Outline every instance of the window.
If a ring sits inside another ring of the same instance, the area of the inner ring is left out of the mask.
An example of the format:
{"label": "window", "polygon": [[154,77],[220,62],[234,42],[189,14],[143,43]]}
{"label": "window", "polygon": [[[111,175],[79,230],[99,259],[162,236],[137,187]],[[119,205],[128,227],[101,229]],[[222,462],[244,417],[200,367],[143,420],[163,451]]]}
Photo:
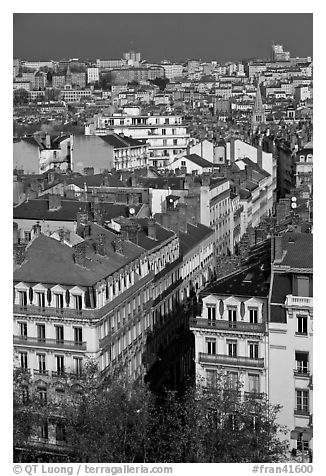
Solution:
{"label": "window", "polygon": [[31,232],[29,231],[25,231],[24,234],[24,241],[28,241],[27,242],[31,241]]}
{"label": "window", "polygon": [[56,326],[55,325],[56,333],[56,339],[57,343],[63,343],[64,341],[64,326],[60,325]]}
{"label": "window", "polygon": [[166,135],[166,129],[162,129],[162,135]]}
{"label": "window", "polygon": [[163,146],[167,146],[167,139],[163,139]]}
{"label": "window", "polygon": [[297,412],[306,414],[309,413],[309,391],[307,390],[296,390],[296,410]]}
{"label": "window", "polygon": [[178,144],[178,140],[177,139],[173,139],[173,145],[177,145]]}
{"label": "window", "polygon": [[63,294],[54,294],[55,298],[55,305],[57,309],[62,309],[63,307]]}
{"label": "window", "polygon": [[45,341],[45,324],[37,324],[37,335],[38,341]]}
{"label": "window", "polygon": [[230,372],[227,373],[229,385],[233,390],[236,390],[238,387],[238,374],[239,373],[230,371]]}
{"label": "window", "polygon": [[258,309],[249,309],[249,317],[250,323],[257,323],[258,321]]}
{"label": "window", "polygon": [[308,369],[309,355],[307,352],[295,352],[296,369],[294,370],[299,373],[306,374],[308,373]]}
{"label": "window", "polygon": [[20,337],[24,339],[27,339],[27,323],[23,322],[19,323],[19,329]]}
{"label": "window", "polygon": [[47,422],[44,422],[44,423],[40,425],[39,430],[39,437],[42,439],[48,439],[48,426]]}
{"label": "window", "polygon": [[307,326],[308,320],[307,316],[303,315],[297,315],[297,333],[300,334],[307,335]]}
{"label": "window", "polygon": [[46,358],[45,354],[37,354],[38,368],[39,373],[46,373]]}
{"label": "window", "polygon": [[259,344],[257,343],[249,343],[249,357],[252,359],[258,359],[259,353]]}
{"label": "window", "polygon": [[74,327],[74,338],[75,344],[79,344],[78,345],[82,344],[83,339],[82,332],[82,328],[80,327]]}
{"label": "window", "polygon": [[36,292],[37,301],[37,305],[40,307],[45,307],[45,293],[43,292]]}
{"label": "window", "polygon": [[236,308],[229,308],[228,311],[228,313],[229,327],[235,328],[236,326],[237,316],[237,312]]}
{"label": "window", "polygon": [[79,376],[82,374],[82,360],[84,360],[80,357],[73,357],[73,363],[74,373]]}
{"label": "window", "polygon": [[66,442],[66,431],[64,423],[60,422],[59,421],[56,425],[56,441],[59,442]]}
{"label": "window", "polygon": [[209,320],[216,320],[216,306],[212,305],[207,305],[208,319]]}
{"label": "window", "polygon": [[210,354],[216,354],[216,340],[214,339],[208,339],[206,340],[207,348],[207,353]]}
{"label": "window", "polygon": [[248,389],[250,393],[259,393],[260,391],[260,382],[259,375],[257,374],[248,374]]}
{"label": "window", "polygon": [[227,342],[228,352],[228,356],[235,357],[237,356],[237,342],[235,341],[229,341]]}
{"label": "window", "polygon": [[57,354],[56,359],[56,371],[58,375],[63,374],[65,369],[64,368],[64,356],[58,356]]}
{"label": "window", "polygon": [[207,387],[215,387],[217,382],[217,372],[214,370],[206,369],[206,383]]}
{"label": "window", "polygon": [[305,297],[309,297],[309,277],[307,276],[297,276],[297,295],[300,296]]}
{"label": "window", "polygon": [[27,305],[27,292],[25,291],[18,291],[19,301],[19,305],[23,307],[26,307]]}
{"label": "window", "polygon": [[297,450],[301,451],[309,451],[309,442],[303,440],[303,434],[301,433],[299,433],[297,440]]}
{"label": "window", "polygon": [[186,161],[181,161],[181,166],[186,166]]}
{"label": "window", "polygon": [[20,358],[20,367],[23,369],[27,369],[28,367],[28,356],[27,352],[20,352],[19,356]]}
{"label": "window", "polygon": [[76,295],[72,297],[74,297],[74,308],[78,310],[81,310],[82,308],[82,296],[80,295]]}
{"label": "window", "polygon": [[38,394],[40,401],[42,404],[46,404],[47,402],[47,388],[43,386],[41,386],[37,388]]}

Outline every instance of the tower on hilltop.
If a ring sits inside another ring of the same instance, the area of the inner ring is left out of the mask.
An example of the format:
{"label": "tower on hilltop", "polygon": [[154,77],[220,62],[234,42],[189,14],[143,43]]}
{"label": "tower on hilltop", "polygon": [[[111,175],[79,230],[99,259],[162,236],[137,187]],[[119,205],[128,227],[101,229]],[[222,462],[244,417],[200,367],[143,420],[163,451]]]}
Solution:
{"label": "tower on hilltop", "polygon": [[266,123],[265,112],[262,100],[260,86],[260,81],[258,80],[257,90],[256,93],[255,102],[253,108],[251,122],[251,130],[253,134],[261,124],[265,124]]}

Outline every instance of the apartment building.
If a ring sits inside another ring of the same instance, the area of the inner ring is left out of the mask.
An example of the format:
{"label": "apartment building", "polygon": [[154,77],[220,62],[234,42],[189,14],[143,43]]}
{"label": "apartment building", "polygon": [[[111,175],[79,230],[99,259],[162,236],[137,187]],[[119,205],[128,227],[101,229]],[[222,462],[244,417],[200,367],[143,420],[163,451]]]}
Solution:
{"label": "apartment building", "polygon": [[63,171],[67,170],[71,165],[72,136],[63,134],[58,136],[50,136],[50,134],[36,134],[32,137],[27,137],[15,142],[13,146],[13,165],[15,169],[23,170],[27,173],[42,173],[54,167],[56,167]]}
{"label": "apartment building", "polygon": [[14,346],[18,354],[16,365],[28,368],[33,376],[41,380],[45,388],[49,377],[55,379],[64,373],[78,374],[82,371],[83,361],[87,356],[93,356],[98,360],[101,372],[105,373],[122,364],[132,379],[143,375],[142,358],[147,332],[153,325],[151,318],[152,300],[156,298],[151,282],[156,274],[160,273],[166,264],[171,263],[179,258],[179,242],[174,233],[147,221],[145,234],[145,223],[126,221],[120,224],[120,231],[105,228],[81,218],[77,232],[83,238],[74,244],[62,234],[60,241],[42,234],[40,224],[36,225],[36,237],[27,245],[17,241],[14,246],[15,265],[14,278]]}
{"label": "apartment building", "polygon": [[308,451],[312,449],[313,417],[313,271],[313,235],[308,233],[288,232],[282,235],[274,237],[272,249],[272,266],[271,289],[269,299],[270,314],[268,327],[269,337],[269,399],[272,404],[280,404],[281,408],[278,418],[279,423],[286,426],[290,431],[290,440],[291,448],[300,455],[302,461],[307,461]]}
{"label": "apartment building", "polygon": [[140,108],[125,108],[121,113],[117,113],[110,116],[100,115],[94,118],[89,124],[85,126],[85,135],[107,135],[109,130],[124,136],[146,141],[148,145],[149,155],[148,165],[159,168],[167,168],[176,156],[182,153],[186,152],[188,143],[190,137],[184,124],[181,116],[171,115],[140,115]]}
{"label": "apartment building", "polygon": [[270,243],[260,245],[267,250],[260,262],[237,271],[209,286],[201,293],[202,303],[201,315],[196,317],[190,321],[190,327],[195,337],[195,359],[197,379],[204,382],[208,386],[213,386],[216,381],[218,371],[226,371],[234,388],[239,388],[243,397],[252,392],[258,397],[263,393],[268,394],[267,361],[268,342],[266,333],[267,325],[268,300],[270,281]]}

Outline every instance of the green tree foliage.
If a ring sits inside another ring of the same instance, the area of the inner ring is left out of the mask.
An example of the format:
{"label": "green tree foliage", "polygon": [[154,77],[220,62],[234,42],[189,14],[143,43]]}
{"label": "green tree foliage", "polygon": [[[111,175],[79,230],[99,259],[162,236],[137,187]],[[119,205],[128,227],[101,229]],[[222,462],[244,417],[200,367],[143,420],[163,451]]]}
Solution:
{"label": "green tree foliage", "polygon": [[27,104],[29,101],[29,92],[26,90],[22,88],[21,88],[14,90],[13,98],[13,102],[14,106]]}
{"label": "green tree foliage", "polygon": [[169,82],[169,79],[167,78],[155,78],[154,80],[150,80],[151,83],[158,86],[162,92],[163,91],[164,91],[166,87],[166,86]]}
{"label": "green tree foliage", "polygon": [[95,361],[90,360],[85,366],[82,377],[62,376],[60,384],[64,392],[62,399],[55,398],[54,388],[58,381],[49,388],[47,402],[39,398],[36,390],[31,390],[28,402],[22,396],[28,385],[34,388],[26,372],[16,372],[14,376],[14,447],[22,447],[46,419],[60,421],[65,424],[66,453],[71,461],[88,462],[159,462],[164,463],[217,462],[270,462],[285,461],[287,453],[287,445],[280,437],[284,430],[277,425],[276,418],[279,407],[270,405],[264,396],[251,395],[246,398],[240,397],[239,388],[234,388],[223,372],[218,375],[214,386],[208,389],[199,384],[188,388],[182,395],[169,391],[162,395],[154,395],[140,382],[131,382],[122,373],[101,377]]}

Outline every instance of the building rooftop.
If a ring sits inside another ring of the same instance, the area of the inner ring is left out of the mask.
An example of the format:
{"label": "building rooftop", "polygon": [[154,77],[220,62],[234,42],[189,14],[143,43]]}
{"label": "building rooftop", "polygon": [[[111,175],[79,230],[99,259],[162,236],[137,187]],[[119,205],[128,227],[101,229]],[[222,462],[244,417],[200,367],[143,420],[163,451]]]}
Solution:
{"label": "building rooftop", "polygon": [[270,258],[266,258],[259,263],[240,271],[240,272],[209,286],[205,291],[205,295],[212,294],[230,295],[243,296],[248,298],[253,297],[262,297],[267,298],[269,293],[270,285],[270,277],[271,273],[270,266]]}
{"label": "building rooftop", "polygon": [[175,159],[175,161],[174,162],[181,159],[187,159],[199,166],[203,168],[211,168],[213,167],[213,163],[210,162],[196,154],[189,154],[185,156],[180,158]]}
{"label": "building rooftop", "polygon": [[277,263],[283,266],[288,266],[292,268],[305,268],[308,270],[312,270],[313,266],[313,235],[310,233],[286,232],[282,237],[282,246],[285,253],[283,259]]}
{"label": "building rooftop", "polygon": [[187,233],[179,232],[180,253],[183,255],[187,254],[189,251],[206,238],[213,234],[213,230],[206,226],[199,223],[195,225],[187,223]]}
{"label": "building rooftop", "polygon": [[[113,246],[110,242],[107,255],[103,256],[95,253],[91,240],[85,240],[86,248],[86,256],[85,267],[75,263],[74,256],[75,249],[54,239],[41,234],[29,244],[26,250],[26,260],[14,272],[14,282],[20,281],[33,283],[72,285],[89,286],[110,275],[129,262],[137,255],[134,250],[131,243],[126,247],[123,248],[124,255],[114,252]],[[101,233],[107,235],[114,240],[115,234],[108,231],[101,227]],[[141,255],[141,249],[137,254]]]}

